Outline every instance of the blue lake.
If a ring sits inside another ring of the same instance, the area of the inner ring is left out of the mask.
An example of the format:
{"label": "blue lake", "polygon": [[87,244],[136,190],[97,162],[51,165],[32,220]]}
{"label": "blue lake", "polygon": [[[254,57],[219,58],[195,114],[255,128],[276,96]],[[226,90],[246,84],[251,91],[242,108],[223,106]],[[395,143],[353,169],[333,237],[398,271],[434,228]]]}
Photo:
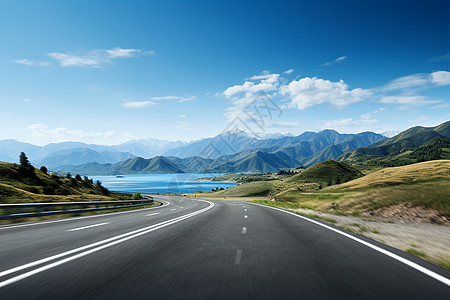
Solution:
{"label": "blue lake", "polygon": [[107,188],[113,191],[149,193],[158,193],[162,194],[167,193],[188,193],[200,191],[205,192],[217,187],[227,188],[235,186],[237,183],[223,182],[200,182],[195,180],[200,178],[213,177],[218,176],[223,174],[185,174],[150,174],[128,175],[123,175],[123,177],[109,176],[91,176],[95,183],[98,180]]}

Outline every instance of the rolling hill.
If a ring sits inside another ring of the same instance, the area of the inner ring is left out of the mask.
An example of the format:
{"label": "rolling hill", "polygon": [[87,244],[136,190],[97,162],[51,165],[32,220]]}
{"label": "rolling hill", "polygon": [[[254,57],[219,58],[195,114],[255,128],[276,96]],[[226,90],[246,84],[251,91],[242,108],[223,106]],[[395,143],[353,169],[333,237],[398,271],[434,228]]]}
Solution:
{"label": "rolling hill", "polygon": [[310,167],[303,171],[299,174],[292,176],[290,179],[291,182],[296,182],[305,181],[323,183],[331,182],[332,183],[341,183],[349,181],[358,178],[364,175],[359,171],[350,165],[344,162],[339,162],[332,160],[328,160],[316,164]]}
{"label": "rolling hill", "polygon": [[[423,146],[430,147],[431,144],[435,144],[434,147],[441,145],[444,149],[443,153],[446,154],[446,142],[450,137],[450,121],[449,121],[435,127],[425,127],[417,126],[409,129],[389,139],[378,142],[368,147],[364,147],[353,150],[342,155],[337,159],[340,161],[346,161],[352,163],[360,163],[372,161],[375,165],[377,160],[380,162],[384,160],[386,164],[390,158],[384,159],[383,158],[391,155],[399,157],[401,153],[408,154],[404,151],[410,151],[409,154],[416,154],[416,156],[410,156],[410,163],[419,161],[422,157],[420,155],[422,149],[417,148]],[[435,157],[431,159],[438,159],[441,157]],[[394,161],[396,159],[392,157]]]}

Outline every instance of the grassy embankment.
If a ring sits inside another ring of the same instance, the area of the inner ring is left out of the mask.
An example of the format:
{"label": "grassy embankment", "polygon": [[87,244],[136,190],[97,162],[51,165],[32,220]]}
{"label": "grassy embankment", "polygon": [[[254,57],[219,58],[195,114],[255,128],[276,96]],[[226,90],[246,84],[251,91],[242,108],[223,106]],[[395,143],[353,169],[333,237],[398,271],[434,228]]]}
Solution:
{"label": "grassy embankment", "polygon": [[[337,214],[360,215],[396,205],[417,206],[438,211],[445,216],[450,216],[450,160],[439,160],[420,163],[399,167],[386,168],[364,175],[357,170],[348,165],[330,161],[317,164],[293,176],[279,176],[275,174],[258,175],[264,180],[245,182],[235,187],[220,191],[197,194],[198,197],[224,198],[244,198],[248,200],[255,200],[259,203],[291,209],[302,208]],[[246,175],[234,175],[235,178],[242,178]],[[226,176],[233,179],[232,175]]]}
{"label": "grassy embankment", "polygon": [[[45,202],[82,202],[105,201],[130,200],[132,196],[131,194],[126,194],[110,192],[100,184],[94,183],[90,178],[67,178],[55,175],[48,174],[32,167],[25,167],[15,164],[0,162],[0,203],[22,203]],[[26,218],[11,220],[1,220],[0,224],[48,219],[52,219],[82,215],[99,214],[109,212],[132,209],[134,208],[124,208],[115,210],[81,213],[58,215],[35,218]],[[160,205],[160,203],[155,201],[155,203],[146,207]],[[3,212],[0,208],[0,214],[7,213],[11,213],[11,211]]]}

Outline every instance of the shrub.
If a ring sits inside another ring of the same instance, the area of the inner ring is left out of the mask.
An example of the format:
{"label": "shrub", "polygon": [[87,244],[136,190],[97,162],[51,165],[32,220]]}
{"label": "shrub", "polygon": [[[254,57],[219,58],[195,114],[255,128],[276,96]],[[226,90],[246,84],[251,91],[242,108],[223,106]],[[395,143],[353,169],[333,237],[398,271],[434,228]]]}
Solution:
{"label": "shrub", "polygon": [[62,189],[58,189],[54,192],[58,195],[69,195],[70,193],[70,191],[69,190],[65,188],[60,188]]}
{"label": "shrub", "polygon": [[140,193],[136,193],[132,196],[132,200],[140,200],[144,199]]}
{"label": "shrub", "polygon": [[45,166],[41,166],[40,169],[43,173],[47,174],[48,170]]}
{"label": "shrub", "polygon": [[43,186],[43,193],[47,195],[54,195],[55,193],[55,189],[53,187],[49,186],[45,186],[44,188]]}
{"label": "shrub", "polygon": [[77,181],[82,181],[82,179],[80,175],[78,173],[77,175],[76,173],[75,178]]}

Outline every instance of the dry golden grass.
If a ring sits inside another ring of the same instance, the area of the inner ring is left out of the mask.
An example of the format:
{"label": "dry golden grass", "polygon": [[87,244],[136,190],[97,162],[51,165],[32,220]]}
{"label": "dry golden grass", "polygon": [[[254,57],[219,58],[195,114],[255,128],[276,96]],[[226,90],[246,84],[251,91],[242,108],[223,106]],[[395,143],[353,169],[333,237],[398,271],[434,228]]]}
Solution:
{"label": "dry golden grass", "polygon": [[360,189],[378,187],[390,186],[402,184],[409,184],[432,181],[450,180],[450,160],[437,160],[433,161],[429,161],[405,166],[386,168],[369,174],[365,176],[346,183],[327,188],[327,190],[346,189]]}

